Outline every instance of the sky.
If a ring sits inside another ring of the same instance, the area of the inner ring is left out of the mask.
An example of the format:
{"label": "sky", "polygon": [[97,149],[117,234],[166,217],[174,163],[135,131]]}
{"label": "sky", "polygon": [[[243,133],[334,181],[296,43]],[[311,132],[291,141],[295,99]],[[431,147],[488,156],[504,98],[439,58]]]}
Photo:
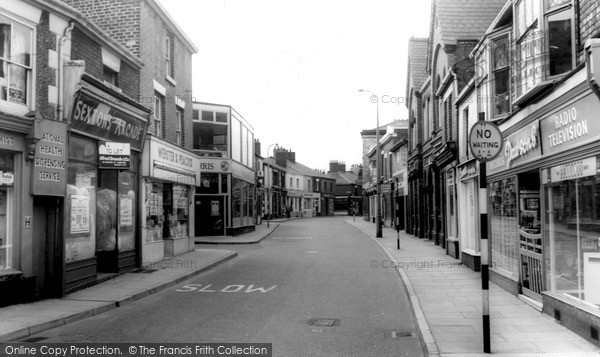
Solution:
{"label": "sky", "polygon": [[[361,130],[375,128],[377,123],[377,100],[379,104],[379,125],[408,118],[405,103],[408,41],[410,37],[428,37],[430,1],[374,0],[158,0],[198,49],[198,53],[192,56],[193,98],[197,101],[230,105],[254,127],[255,138],[260,139],[263,157],[272,156],[273,144],[295,152],[297,161],[311,168],[328,171],[330,160],[344,161],[348,167],[362,163]],[[368,92],[359,93],[359,89],[366,89],[379,97],[376,101]]]}

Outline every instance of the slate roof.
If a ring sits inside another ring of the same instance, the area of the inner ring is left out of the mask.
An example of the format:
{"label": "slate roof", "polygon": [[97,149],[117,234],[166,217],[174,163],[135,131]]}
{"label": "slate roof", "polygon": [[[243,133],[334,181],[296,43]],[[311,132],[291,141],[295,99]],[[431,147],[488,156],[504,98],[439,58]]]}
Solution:
{"label": "slate roof", "polygon": [[330,177],[325,174],[321,173],[297,162],[293,162],[289,160],[287,162],[287,172],[289,173],[296,174],[313,177],[332,179]]}
{"label": "slate roof", "polygon": [[442,42],[447,43],[452,43],[459,40],[477,40],[485,34],[487,29],[499,13],[508,0],[435,0],[435,15],[438,20],[440,28]]}
{"label": "slate roof", "polygon": [[414,37],[409,40],[408,51],[408,76],[409,82],[407,82],[407,97],[409,96],[411,88],[418,89],[423,85],[427,77],[426,68],[427,70],[427,64],[428,38],[414,38]]}
{"label": "slate roof", "polygon": [[331,172],[327,174],[332,178],[336,180],[336,184],[339,185],[357,184],[358,177],[359,176],[352,172]]}

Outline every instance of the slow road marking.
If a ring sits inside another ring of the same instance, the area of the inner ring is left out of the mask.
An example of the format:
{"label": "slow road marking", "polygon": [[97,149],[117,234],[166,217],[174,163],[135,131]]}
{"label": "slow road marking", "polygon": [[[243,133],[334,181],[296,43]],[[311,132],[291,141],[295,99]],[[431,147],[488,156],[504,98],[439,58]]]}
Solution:
{"label": "slow road marking", "polygon": [[253,293],[255,292],[266,293],[271,291],[277,287],[277,284],[267,288],[253,285],[229,285],[224,287],[220,289],[216,288],[213,288],[213,284],[209,284],[205,285],[201,284],[187,284],[176,290],[178,292],[192,292],[217,293]]}

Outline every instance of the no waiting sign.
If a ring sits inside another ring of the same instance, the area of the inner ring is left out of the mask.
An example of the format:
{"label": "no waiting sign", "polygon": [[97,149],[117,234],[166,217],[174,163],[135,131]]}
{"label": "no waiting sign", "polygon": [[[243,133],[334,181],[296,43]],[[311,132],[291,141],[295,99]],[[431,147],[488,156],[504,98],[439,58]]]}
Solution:
{"label": "no waiting sign", "polygon": [[495,159],[501,152],[503,144],[503,136],[499,128],[495,124],[484,121],[479,121],[475,123],[470,132],[469,139],[469,145],[472,153],[478,161],[485,162]]}

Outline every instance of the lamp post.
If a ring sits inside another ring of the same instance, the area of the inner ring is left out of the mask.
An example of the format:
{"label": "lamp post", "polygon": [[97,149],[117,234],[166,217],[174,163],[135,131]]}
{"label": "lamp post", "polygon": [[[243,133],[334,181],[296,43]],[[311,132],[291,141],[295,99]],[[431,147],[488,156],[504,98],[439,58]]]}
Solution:
{"label": "lamp post", "polygon": [[368,90],[364,89],[359,89],[359,92],[366,92],[371,94],[371,102],[375,101],[377,106],[377,111],[376,118],[377,122],[376,127],[376,210],[377,214],[376,221],[376,237],[381,239],[382,235],[382,226],[381,197],[381,186],[380,182],[381,178],[380,169],[380,158],[381,154],[380,149],[379,122],[379,97],[372,92]]}
{"label": "lamp post", "polygon": [[[270,168],[270,165],[268,160],[269,158],[269,152],[271,148],[271,147],[275,146],[276,149],[279,145],[276,143],[270,145],[267,150],[267,172],[265,176],[269,175],[269,185],[267,188],[267,203],[269,203],[269,211],[267,217],[267,228],[271,227],[270,226],[270,217],[272,210],[272,203],[273,205],[272,198],[270,192],[272,189],[272,183],[273,185],[272,178],[273,176],[271,172],[269,172]],[[266,182],[268,180],[265,180],[265,184]]]}

